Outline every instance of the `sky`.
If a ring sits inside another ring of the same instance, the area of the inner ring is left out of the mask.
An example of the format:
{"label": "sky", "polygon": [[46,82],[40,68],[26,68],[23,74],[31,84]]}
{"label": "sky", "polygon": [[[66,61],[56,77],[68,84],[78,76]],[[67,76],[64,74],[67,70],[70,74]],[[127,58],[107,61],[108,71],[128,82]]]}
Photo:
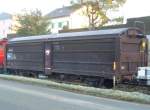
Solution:
{"label": "sky", "polygon": [[[20,12],[22,11],[20,10],[26,9],[28,10],[37,8],[41,10],[44,13],[42,14],[46,14],[57,8],[62,7],[64,5],[69,4],[69,0],[0,0],[0,13],[3,12],[7,12],[11,14],[21,13]],[[127,1],[121,9],[120,7],[120,10],[117,15],[122,16],[124,16],[126,18],[138,17],[143,16],[150,16],[150,0],[127,0]]]}
{"label": "sky", "polygon": [[0,0],[0,12],[7,12],[12,14],[21,12],[21,10],[26,9],[28,10],[37,8],[41,10],[44,14],[48,13],[53,10],[57,8],[61,7],[65,4],[69,4],[68,3],[69,0]]}

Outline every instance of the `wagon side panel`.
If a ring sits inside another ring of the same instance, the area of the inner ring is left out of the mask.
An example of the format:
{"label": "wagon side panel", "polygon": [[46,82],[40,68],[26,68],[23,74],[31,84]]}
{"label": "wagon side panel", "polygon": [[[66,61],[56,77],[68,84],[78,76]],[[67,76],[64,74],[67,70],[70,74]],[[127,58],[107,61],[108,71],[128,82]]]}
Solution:
{"label": "wagon side panel", "polygon": [[112,78],[113,73],[112,66],[113,63],[115,59],[115,39],[113,38],[102,39],[88,40],[82,40],[66,41],[54,42],[53,45],[53,66],[52,70],[53,72],[62,73],[79,75],[96,76],[110,78]]}
{"label": "wagon side panel", "polygon": [[37,71],[44,71],[44,57],[43,50],[44,46],[43,43],[22,43],[18,44],[9,44],[7,50],[7,68],[14,69],[26,70]]}

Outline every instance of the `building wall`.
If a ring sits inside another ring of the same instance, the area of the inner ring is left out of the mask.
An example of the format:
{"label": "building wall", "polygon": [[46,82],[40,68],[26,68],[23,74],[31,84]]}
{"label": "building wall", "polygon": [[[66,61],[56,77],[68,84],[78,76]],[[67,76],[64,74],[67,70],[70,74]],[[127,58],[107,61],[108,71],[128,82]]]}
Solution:
{"label": "building wall", "polygon": [[127,19],[127,26],[130,27],[134,27],[135,26],[140,28],[144,30],[142,31],[146,32],[144,33],[149,35],[150,33],[150,16],[144,16],[146,17],[133,18]]}
{"label": "building wall", "polygon": [[51,24],[50,26],[52,34],[53,33],[58,33],[60,29],[61,30],[63,29],[63,27],[67,27],[69,29],[84,28],[88,27],[88,19],[87,17],[83,15],[83,12],[84,8],[80,8],[82,9],[79,9],[74,12],[69,16],[68,17],[54,18],[50,20]]}
{"label": "building wall", "polygon": [[117,28],[128,27],[136,27],[141,29],[146,35],[150,35],[150,16],[147,16],[143,17],[131,18],[127,19],[127,23],[126,24],[114,25],[110,26],[102,27],[102,29]]}
{"label": "building wall", "polygon": [[80,28],[87,28],[89,24],[89,22],[87,16],[84,15],[83,12],[85,9],[85,7],[84,7],[80,9],[71,14],[70,19],[70,27],[71,29]]}
{"label": "building wall", "polygon": [[0,20],[0,38],[7,37],[7,34],[10,33],[11,33],[11,29],[12,23],[13,22],[12,19],[3,19],[5,20]]}
{"label": "building wall", "polygon": [[[69,25],[70,17],[62,17],[60,18],[51,19],[50,21],[51,23],[50,28],[52,33],[58,33],[58,31],[63,29],[64,26],[69,26]],[[71,27],[69,27],[69,28],[70,28]]]}

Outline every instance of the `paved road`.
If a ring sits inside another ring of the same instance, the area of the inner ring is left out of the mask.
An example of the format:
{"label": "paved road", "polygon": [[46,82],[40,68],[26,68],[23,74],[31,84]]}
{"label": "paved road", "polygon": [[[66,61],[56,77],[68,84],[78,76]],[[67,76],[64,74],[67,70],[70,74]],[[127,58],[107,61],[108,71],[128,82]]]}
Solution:
{"label": "paved road", "polygon": [[120,101],[109,99],[95,97],[86,95],[82,95],[64,91],[60,90],[51,89],[47,87],[45,87],[34,85],[18,83],[19,82],[8,81],[0,80],[0,110],[150,110],[150,105],[139,104]]}

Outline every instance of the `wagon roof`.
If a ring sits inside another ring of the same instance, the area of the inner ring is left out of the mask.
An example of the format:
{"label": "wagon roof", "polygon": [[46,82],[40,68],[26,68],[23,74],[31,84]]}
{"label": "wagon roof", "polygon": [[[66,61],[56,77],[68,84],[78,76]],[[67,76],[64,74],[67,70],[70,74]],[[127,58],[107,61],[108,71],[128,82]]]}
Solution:
{"label": "wagon roof", "polygon": [[47,41],[52,41],[67,40],[71,40],[86,39],[94,39],[101,38],[105,38],[109,37],[107,38],[116,37],[120,37],[120,33],[121,35],[124,31],[125,32],[131,28],[118,28],[116,29],[112,29],[100,30],[92,31],[76,32],[62,33],[54,34],[44,35],[34,36],[20,37],[12,38],[10,41],[9,39],[9,43],[15,43],[28,42],[32,42]]}

